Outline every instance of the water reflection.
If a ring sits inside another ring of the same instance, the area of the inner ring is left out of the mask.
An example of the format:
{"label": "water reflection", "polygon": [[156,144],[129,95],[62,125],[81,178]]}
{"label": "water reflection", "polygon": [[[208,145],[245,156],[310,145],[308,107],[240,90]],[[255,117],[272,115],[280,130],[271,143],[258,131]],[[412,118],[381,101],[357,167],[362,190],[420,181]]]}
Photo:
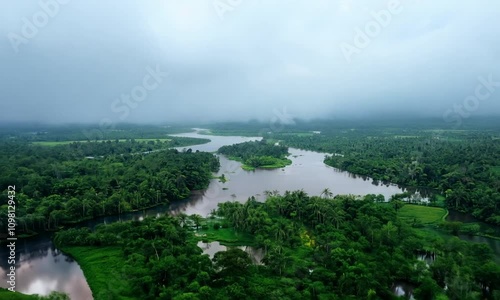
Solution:
{"label": "water reflection", "polygon": [[[90,289],[80,267],[74,260],[55,248],[47,235],[41,235],[32,239],[20,240],[16,241],[16,291],[28,294],[35,294],[46,295],[55,290],[67,293],[72,299],[81,300],[93,299]],[[0,286],[6,288],[7,275],[9,266],[6,259],[0,260]],[[4,258],[8,256],[7,247],[0,247],[0,256]]]}
{"label": "water reflection", "polygon": [[[208,190],[194,192],[190,198],[169,205],[163,205],[148,209],[114,216],[107,216],[78,224],[92,228],[99,224],[109,224],[122,221],[137,220],[152,216],[157,217],[166,213],[176,214],[182,212],[189,214],[196,213],[206,217],[220,202],[237,200],[242,202],[253,196],[260,200],[264,200],[266,190],[277,190],[282,193],[287,190],[304,189],[309,195],[319,195],[323,189],[328,188],[335,194],[382,194],[387,199],[394,194],[403,192],[395,185],[375,181],[367,177],[361,177],[327,166],[322,162],[326,154],[290,148],[292,165],[282,169],[266,170],[244,171],[239,163],[220,156],[221,168],[217,175],[224,174],[228,182],[222,183],[217,179],[211,180]],[[92,299],[91,292],[80,268],[77,263],[54,247],[48,235],[43,234],[34,238],[17,241],[17,290],[26,293],[36,293],[44,295],[56,290],[68,293],[72,299],[83,300]],[[202,145],[189,147],[194,151],[198,150],[212,152],[225,145],[260,139],[261,138],[206,136],[191,133],[178,136],[210,138],[212,142]],[[211,256],[219,251],[225,251],[226,247],[217,242],[207,243],[200,242],[199,246]],[[460,237],[467,240],[487,242],[494,249],[495,253],[500,253],[500,241],[477,237]],[[263,250],[250,247],[242,247],[250,256],[255,263],[260,263],[263,256]],[[7,287],[6,278],[7,260],[3,258],[0,262],[0,287]],[[396,283],[394,287],[398,293],[412,290],[402,283]],[[0,247],[0,257],[7,257],[7,247]]]}
{"label": "water reflection", "polygon": [[[477,223],[480,227],[480,231],[491,234],[496,236],[500,236],[500,226],[496,226],[484,223],[477,219],[472,215],[463,213],[458,211],[450,210],[446,220],[449,221],[455,221],[465,223]],[[495,256],[495,260],[500,263],[500,240],[496,239],[487,238],[485,237],[466,234],[459,234],[458,237],[463,240],[470,242],[479,243],[484,243],[490,246],[493,251]]]}
{"label": "water reflection", "polygon": [[200,129],[195,129],[195,132],[179,134],[173,134],[170,136],[184,137],[199,138],[210,139],[210,142],[205,144],[191,146],[185,147],[176,147],[179,151],[190,148],[194,151],[198,150],[208,152],[215,152],[221,147],[225,145],[231,145],[237,143],[241,143],[243,142],[261,140],[263,137],[248,137],[226,136],[221,136],[203,135],[199,134]]}
{"label": "water reflection", "polygon": [[200,241],[197,245],[203,250],[203,254],[209,255],[210,259],[214,259],[213,258],[216,252],[225,251],[230,248],[238,248],[244,251],[248,254],[251,259],[253,264],[261,264],[262,260],[264,256],[264,252],[262,248],[257,248],[249,246],[240,246],[230,247],[223,245],[216,241],[212,242],[204,242]]}
{"label": "water reflection", "polygon": [[397,296],[402,296],[406,299],[414,300],[415,299],[413,295],[414,286],[409,283],[401,281],[397,281],[392,287],[392,292]]}
{"label": "water reflection", "polygon": [[397,185],[374,185],[371,179],[366,181],[349,173],[328,166],[323,163],[324,154],[298,149],[290,148],[292,164],[286,168],[269,170],[265,169],[258,169],[254,171],[244,171],[241,167],[241,163],[230,160],[223,156],[219,156],[221,168],[216,176],[225,175],[227,182],[223,183],[216,179],[212,179],[208,189],[194,194],[188,199],[171,204],[172,213],[184,212],[188,214],[199,214],[206,217],[212,210],[217,209],[217,203],[229,201],[245,201],[252,196],[261,201],[265,200],[265,190],[271,191],[276,190],[282,193],[293,190],[302,189],[310,195],[320,195],[323,189],[328,188],[335,194],[354,194],[358,195],[373,194],[382,194],[387,199],[394,194],[404,192]]}
{"label": "water reflection", "polygon": [[417,259],[426,263],[427,266],[429,266],[435,261],[436,257],[434,253],[426,252],[422,252],[417,254]]}

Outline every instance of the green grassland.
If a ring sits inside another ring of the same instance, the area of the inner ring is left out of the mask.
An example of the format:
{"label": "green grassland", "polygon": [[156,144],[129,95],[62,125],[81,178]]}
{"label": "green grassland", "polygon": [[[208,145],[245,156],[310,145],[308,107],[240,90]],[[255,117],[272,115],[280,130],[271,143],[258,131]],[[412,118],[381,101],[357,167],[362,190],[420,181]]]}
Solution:
{"label": "green grassland", "polygon": [[44,146],[53,147],[51,146],[65,145],[76,142],[86,142],[84,141],[36,141],[38,142],[33,142],[34,145]]}
{"label": "green grassland", "polygon": [[[74,140],[70,141],[39,141],[33,142],[33,144],[43,146],[53,146],[64,145],[73,143],[78,142],[84,143],[89,141],[79,141]],[[144,139],[135,139],[135,141],[140,142],[148,142],[152,141],[157,142],[155,141],[166,142],[170,141],[173,139],[163,138],[154,139],[152,138],[148,138]],[[126,139],[120,139],[117,141],[122,142],[124,142],[128,140]],[[112,142],[116,140],[111,140]],[[102,141],[97,141],[100,142],[104,142]]]}
{"label": "green grassland", "polygon": [[416,219],[422,223],[427,225],[432,224],[437,224],[444,220],[448,212],[444,209],[439,207],[433,207],[420,205],[406,204],[399,211],[399,216],[403,219],[412,220]]}
{"label": "green grassland", "polygon": [[268,169],[283,168],[293,163],[290,159],[280,159],[274,158],[275,162],[272,164],[255,167],[248,165],[244,163],[243,159],[233,156],[229,156],[228,159],[240,162],[242,164],[241,168],[244,170],[249,171],[253,171],[257,169]]}
{"label": "green grassland", "polygon": [[133,294],[124,277],[126,273],[123,268],[125,264],[122,252],[120,247],[109,246],[103,247],[92,246],[76,247],[71,246],[60,249],[75,259],[79,264],[83,271],[92,292],[95,300],[116,299],[127,300],[134,299]]}
{"label": "green grassland", "polygon": [[284,136],[289,136],[306,137],[310,137],[316,135],[316,133],[305,131],[307,132],[288,132],[281,134]]}
{"label": "green grassland", "polygon": [[[125,266],[125,258],[120,247],[114,246],[67,246],[60,249],[68,254],[78,262],[83,271],[92,292],[95,300],[119,299],[124,300],[136,299],[133,293],[127,283]],[[224,221],[220,219],[203,219],[202,226],[195,234],[196,240],[208,242],[218,241],[222,244],[228,246],[250,246],[254,245],[254,237],[249,234],[236,231],[234,228],[224,228],[214,229],[214,223],[222,224]],[[11,299],[30,300],[39,298],[13,298]],[[2,295],[0,290],[0,300]]]}
{"label": "green grassland", "polygon": [[287,166],[292,164],[292,161],[289,159],[285,159],[287,158],[282,159],[274,158],[274,162],[273,164],[263,165],[258,167],[254,167],[243,163],[241,159],[235,157],[231,157],[228,159],[235,160],[241,162],[242,162],[242,169],[246,170],[247,171],[253,171],[257,169],[270,169],[283,168]]}
{"label": "green grassland", "polygon": [[225,220],[217,219],[206,219],[203,221],[203,225],[196,233],[196,239],[206,242],[210,242],[217,241],[224,245],[229,246],[253,246],[255,242],[254,237],[249,234],[236,231],[234,228],[226,227],[227,228],[220,227],[219,229],[215,229],[213,225],[218,224],[222,225]]}

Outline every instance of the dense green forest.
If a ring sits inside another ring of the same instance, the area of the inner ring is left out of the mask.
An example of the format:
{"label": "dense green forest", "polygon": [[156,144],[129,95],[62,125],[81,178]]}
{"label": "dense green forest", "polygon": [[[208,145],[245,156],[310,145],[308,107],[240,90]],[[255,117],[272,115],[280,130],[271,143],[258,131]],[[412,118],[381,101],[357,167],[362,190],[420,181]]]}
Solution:
{"label": "dense green forest", "polygon": [[229,158],[241,161],[244,169],[251,170],[257,168],[280,168],[285,166],[291,164],[291,160],[285,158],[289,155],[288,151],[288,147],[280,145],[275,145],[268,142],[267,140],[263,139],[264,140],[246,142],[238,144],[223,146],[218,149],[218,153],[228,156]]}
{"label": "dense green forest", "polygon": [[0,123],[0,139],[17,139],[34,142],[47,141],[97,141],[121,139],[157,139],[168,138],[168,134],[182,133],[193,131],[189,126],[155,125],[141,125],[120,123],[100,126],[92,124],[85,125],[81,124],[54,125],[40,124],[26,124],[22,123],[16,124],[4,124]]}
{"label": "dense green forest", "polygon": [[[492,259],[491,249],[487,245],[466,243],[454,237],[446,239],[412,227],[412,223],[398,217],[400,206],[375,202],[372,196],[357,200],[350,196],[325,197],[309,196],[300,190],[283,194],[270,193],[265,203],[249,199],[246,203],[228,202],[220,204],[215,219],[238,232],[254,236],[253,244],[264,249],[265,256],[261,264],[252,264],[247,253],[237,248],[216,253],[212,260],[197,247],[196,227],[183,215],[176,217],[167,216],[101,226],[92,232],[88,229],[72,229],[56,233],[55,241],[63,249],[78,258],[83,253],[114,253],[115,260],[103,274],[94,274],[99,268],[91,261],[83,263],[83,267],[96,299],[331,299],[395,299],[391,289],[395,282],[407,282],[415,286],[414,295],[416,299],[499,299],[500,268]],[[421,253],[431,254],[434,260],[428,263],[416,258]],[[102,284],[110,278],[114,281],[113,286]]]}
{"label": "dense green forest", "polygon": [[396,183],[404,186],[429,188],[444,196],[447,207],[471,213],[478,218],[494,224],[500,225],[500,139],[495,138],[491,133],[475,132],[461,132],[409,131],[389,135],[372,130],[347,130],[306,136],[282,134],[276,134],[274,138],[281,139],[289,146],[336,154],[325,157],[325,164],[357,174],[369,176],[377,180]]}
{"label": "dense green forest", "polygon": [[447,128],[441,119],[417,120],[413,119],[363,120],[356,121],[342,120],[320,120],[307,122],[298,120],[293,124],[284,125],[274,124],[275,131],[268,128],[269,124],[254,121],[246,123],[223,123],[210,126],[211,131],[216,134],[237,133],[241,135],[259,135],[270,140],[279,141],[286,146],[328,153],[325,164],[360,175],[367,176],[379,181],[396,183],[406,187],[427,189],[445,197],[445,203],[448,208],[470,213],[479,219],[500,226],[500,124],[497,119],[487,118],[469,120],[460,130]]}
{"label": "dense green forest", "polygon": [[[95,298],[99,299],[394,299],[393,286],[401,282],[413,286],[415,299],[499,299],[500,269],[487,245],[467,243],[449,235],[477,231],[478,225],[459,226],[458,222],[443,222],[447,212],[444,208],[409,205],[397,200],[404,198],[404,194],[392,196],[390,203],[383,203],[383,196],[368,195],[361,199],[348,196],[335,196],[328,189],[320,196],[309,196],[301,191],[284,193],[267,192],[267,201],[263,203],[250,199],[245,203],[231,202],[221,203],[210,219],[182,214],[95,227],[95,231],[74,228],[56,232],[55,243],[76,259],[84,271]],[[101,131],[106,138],[85,139],[80,128],[39,129],[0,130],[0,185],[16,185],[18,233],[31,234],[45,230],[58,230],[83,220],[140,209],[187,198],[192,191],[206,188],[215,171],[219,170],[219,160],[212,154],[185,149],[180,151],[171,148],[203,143],[209,140],[173,137],[166,134],[187,131],[181,128],[149,126],[132,128],[123,125],[117,129]],[[385,124],[378,126],[345,124],[334,127],[335,122],[298,123],[273,131],[256,122],[228,127],[215,125],[211,132],[217,134],[262,135],[264,140],[221,147],[218,152],[243,163],[249,168],[286,166],[289,147],[325,152],[325,164],[382,181],[431,190],[442,198],[446,207],[467,212],[490,223],[500,224],[500,180],[500,134],[492,129],[436,130],[430,125],[403,129]],[[217,253],[212,260],[196,245],[201,240],[253,246],[264,250],[265,256],[261,264],[253,264],[247,253],[236,248]],[[6,191],[0,199],[0,227],[7,225]],[[417,258],[423,253],[433,258],[429,263]]]}
{"label": "dense green forest", "polygon": [[[17,202],[23,204],[17,207],[18,230],[25,233],[58,228],[62,224],[93,218],[97,216],[116,214],[189,197],[191,191],[206,188],[213,173],[219,169],[218,159],[212,154],[200,152],[169,150],[167,147],[199,143],[205,141],[197,139],[173,138],[167,142],[154,141],[138,142],[134,140],[73,143],[49,147],[14,140],[0,143],[0,186],[16,185]],[[0,202],[0,221],[2,228],[6,225],[7,197],[4,190]]]}

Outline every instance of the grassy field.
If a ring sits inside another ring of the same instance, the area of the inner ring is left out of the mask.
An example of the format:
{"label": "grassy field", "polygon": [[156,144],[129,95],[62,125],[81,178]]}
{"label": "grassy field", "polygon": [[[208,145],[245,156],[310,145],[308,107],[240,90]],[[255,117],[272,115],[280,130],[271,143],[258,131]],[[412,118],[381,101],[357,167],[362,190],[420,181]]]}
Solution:
{"label": "grassy field", "polygon": [[36,142],[33,142],[34,145],[45,146],[49,146],[49,147],[53,146],[64,145],[69,144],[75,142],[85,142],[83,141],[40,141]]}
{"label": "grassy field", "polygon": [[[78,262],[83,271],[92,292],[95,300],[105,300],[109,299],[130,300],[135,299],[131,290],[123,276],[125,275],[124,264],[124,259],[120,247],[112,246],[102,247],[85,246],[81,247],[62,247],[62,251],[68,254]],[[204,219],[201,225],[207,225],[206,229],[199,229],[196,233],[196,239],[210,242],[217,241],[226,246],[240,246],[245,245],[252,246],[254,243],[254,237],[248,234],[238,232],[231,228],[224,228],[214,229],[214,224],[218,223],[222,224],[223,220],[213,219]],[[4,298],[7,299],[33,300],[39,298]],[[0,289],[0,299],[3,299],[1,291]]]}
{"label": "grassy field", "polygon": [[234,228],[224,228],[214,229],[214,224],[219,223],[221,226],[224,221],[217,219],[205,219],[202,224],[207,225],[207,229],[199,229],[196,233],[196,239],[208,242],[217,241],[224,245],[229,246],[253,246],[255,242],[254,241],[254,237],[248,234],[244,233],[237,232]]}
{"label": "grassy field", "polygon": [[252,171],[256,169],[270,169],[283,168],[293,163],[292,162],[290,159],[275,159],[275,163],[271,165],[263,165],[256,168],[255,167],[244,164],[242,165],[242,169],[246,170],[247,171]]}
{"label": "grassy field", "polygon": [[444,220],[444,217],[447,215],[447,211],[445,209],[438,207],[433,207],[420,205],[406,204],[399,211],[399,216],[404,219],[412,220],[416,219],[423,224],[436,224]]}
{"label": "grassy field", "polygon": [[283,168],[287,166],[292,164],[292,161],[287,158],[285,159],[280,159],[276,158],[276,160],[274,164],[270,165],[261,166],[257,168],[245,164],[241,158],[234,156],[229,156],[228,159],[233,160],[234,160],[241,163],[241,168],[246,171],[253,171],[256,169],[274,169]]}
{"label": "grassy field", "polygon": [[295,132],[293,133],[283,133],[283,135],[295,136],[300,137],[310,137],[315,135],[315,133],[311,132]]}
{"label": "grassy field", "polygon": [[132,297],[133,293],[123,277],[124,273],[123,267],[124,263],[120,247],[97,247],[87,246],[85,247],[63,247],[61,250],[74,258],[78,262],[82,269],[92,292],[95,300],[119,299],[124,300],[136,299]]}
{"label": "grassy field", "polygon": [[[43,146],[55,146],[68,144],[76,142],[80,142],[84,143],[88,141],[78,141],[72,140],[74,141],[41,141],[33,142],[33,144]],[[152,138],[148,139],[135,139],[135,141],[140,142],[144,142],[155,141],[159,140],[160,142],[164,142],[171,141],[171,139],[166,138],[150,139]],[[120,139],[117,141],[121,142],[128,141],[125,139]],[[110,140],[113,142],[116,140]],[[101,142],[103,141],[99,141],[97,142]]]}

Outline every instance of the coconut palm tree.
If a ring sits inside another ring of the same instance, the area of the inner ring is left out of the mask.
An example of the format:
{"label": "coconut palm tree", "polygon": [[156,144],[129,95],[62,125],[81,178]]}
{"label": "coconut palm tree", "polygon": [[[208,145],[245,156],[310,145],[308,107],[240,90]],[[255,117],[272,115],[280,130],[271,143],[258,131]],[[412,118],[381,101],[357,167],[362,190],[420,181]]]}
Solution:
{"label": "coconut palm tree", "polygon": [[188,216],[184,213],[180,213],[176,216],[179,221],[179,222],[182,228],[183,227],[186,225],[188,218]]}
{"label": "coconut palm tree", "polygon": [[189,218],[194,222],[196,229],[197,232],[199,228],[199,226],[200,226],[203,219],[200,215],[196,214],[192,214],[194,215],[190,215]]}
{"label": "coconut palm tree", "polygon": [[321,196],[325,198],[329,198],[333,197],[333,192],[331,192],[331,191],[329,188],[325,188],[320,195]]}
{"label": "coconut palm tree", "polygon": [[334,221],[336,225],[336,229],[339,229],[340,224],[345,220],[345,212],[338,206],[329,212],[331,213],[329,214],[332,220],[333,221]]}

